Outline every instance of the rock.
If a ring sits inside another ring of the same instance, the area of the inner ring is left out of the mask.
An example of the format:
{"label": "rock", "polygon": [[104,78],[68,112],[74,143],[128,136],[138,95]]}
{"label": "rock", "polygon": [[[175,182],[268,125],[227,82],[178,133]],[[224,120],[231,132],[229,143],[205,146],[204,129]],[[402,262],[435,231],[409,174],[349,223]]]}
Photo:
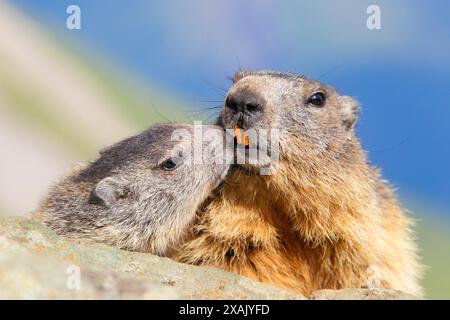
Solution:
{"label": "rock", "polygon": [[125,251],[99,244],[67,241],[58,236],[51,230],[34,220],[22,218],[1,218],[0,223],[0,289],[0,299],[304,299],[304,297],[283,289],[257,282],[241,276],[214,268],[194,266],[178,263],[169,259],[148,254]]}
{"label": "rock", "polygon": [[[11,250],[0,253],[0,293],[0,299],[176,299],[180,297],[174,290],[142,281],[134,277],[119,274],[106,270],[102,272],[78,267],[65,262],[50,258],[45,258],[25,253],[18,254]],[[78,289],[76,280],[71,281],[77,272],[81,275],[80,288]]]}
{"label": "rock", "polygon": [[371,290],[367,289],[351,289],[331,290],[327,289],[325,290],[320,290],[313,293],[310,297],[311,300],[416,300],[417,298],[413,296],[397,290],[391,289],[375,289]]}
{"label": "rock", "polygon": [[[305,299],[304,297],[286,290],[257,282],[241,276],[214,268],[193,266],[176,262],[169,259],[143,253],[130,252],[99,244],[69,241],[63,239],[37,221],[24,218],[0,218],[0,299]],[[309,298],[313,300],[361,300],[416,299],[412,296],[395,290],[342,289],[344,290],[322,290],[314,292]]]}

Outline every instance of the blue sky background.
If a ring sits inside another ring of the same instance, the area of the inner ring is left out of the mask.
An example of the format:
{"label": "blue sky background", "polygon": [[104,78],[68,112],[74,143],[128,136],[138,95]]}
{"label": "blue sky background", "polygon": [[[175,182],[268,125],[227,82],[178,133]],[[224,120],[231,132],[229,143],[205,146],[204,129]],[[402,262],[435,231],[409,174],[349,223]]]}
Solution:
{"label": "blue sky background", "polygon": [[[155,84],[173,93],[194,108],[213,106],[220,103],[199,103],[191,100],[222,100],[220,87],[226,89],[230,84],[228,79],[238,67],[253,69],[271,69],[301,73],[335,86],[340,92],[357,97],[363,108],[358,131],[364,146],[368,150],[371,162],[382,167],[385,176],[407,196],[424,200],[450,214],[450,34],[450,1],[367,1],[363,0],[285,1],[211,1],[205,0],[165,1],[87,1],[16,0],[11,2],[69,43],[82,44],[88,50],[132,71],[151,85]],[[71,4],[80,5],[82,14],[82,30],[72,31],[66,29],[66,7]],[[381,30],[370,31],[366,27],[366,9],[371,3],[381,7]]]}

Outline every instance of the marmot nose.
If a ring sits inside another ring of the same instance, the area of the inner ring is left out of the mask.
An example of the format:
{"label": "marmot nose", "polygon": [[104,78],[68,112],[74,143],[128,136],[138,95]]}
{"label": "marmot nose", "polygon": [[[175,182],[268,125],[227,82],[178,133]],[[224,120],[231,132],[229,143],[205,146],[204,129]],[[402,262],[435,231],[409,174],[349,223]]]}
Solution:
{"label": "marmot nose", "polygon": [[250,119],[254,116],[262,111],[261,104],[257,96],[250,93],[237,93],[235,94],[229,94],[226,99],[225,103],[225,107],[230,114],[233,119],[236,116],[241,119]]}

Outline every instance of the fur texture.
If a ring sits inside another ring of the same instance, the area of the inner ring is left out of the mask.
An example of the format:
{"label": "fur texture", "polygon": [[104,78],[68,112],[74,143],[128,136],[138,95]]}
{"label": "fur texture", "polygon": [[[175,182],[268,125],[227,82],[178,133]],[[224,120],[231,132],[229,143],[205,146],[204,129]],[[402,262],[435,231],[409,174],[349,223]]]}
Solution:
{"label": "fur texture", "polygon": [[[172,136],[174,130],[191,134],[194,127],[187,125],[171,125],[165,124],[154,126],[142,133],[113,145],[102,151],[99,159],[72,171],[52,188],[34,215],[42,220],[59,234],[69,238],[101,242],[129,250],[147,252],[164,255],[183,238],[186,231],[193,222],[197,208],[201,204],[224,177],[228,169],[227,165],[204,161],[196,165],[192,160],[193,139],[176,140],[177,136]],[[203,139],[203,147],[216,148],[223,148],[223,130],[215,126],[203,126],[211,139]],[[176,161],[176,167],[169,171],[161,167],[169,159]]]}
{"label": "fur texture", "polygon": [[[421,297],[422,291],[419,281],[422,269],[418,259],[412,230],[413,224],[399,205],[392,189],[381,177],[379,171],[368,164],[354,130],[359,110],[358,105],[352,98],[340,95],[332,88],[301,76],[265,71],[255,72],[238,72],[226,98],[243,95],[254,95],[261,110],[256,114],[237,114],[224,107],[218,123],[225,128],[241,127],[254,130],[277,128],[282,131],[280,145],[280,164],[276,173],[268,176],[257,175],[256,165],[241,165],[229,174],[218,197],[208,204],[190,235],[190,239],[171,256],[176,260],[192,264],[214,266],[307,295],[316,290],[328,288],[366,287],[373,279],[376,286],[398,289]],[[318,107],[310,104],[309,96],[321,91],[327,99],[325,105]]]}

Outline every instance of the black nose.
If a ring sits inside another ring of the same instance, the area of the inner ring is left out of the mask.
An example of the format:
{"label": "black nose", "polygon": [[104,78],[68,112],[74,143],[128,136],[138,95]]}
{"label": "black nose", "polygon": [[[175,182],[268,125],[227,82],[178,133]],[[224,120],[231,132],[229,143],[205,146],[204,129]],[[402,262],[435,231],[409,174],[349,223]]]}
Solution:
{"label": "black nose", "polygon": [[243,129],[247,129],[253,126],[258,120],[261,116],[262,112],[262,101],[257,95],[247,91],[241,91],[228,95],[225,102],[226,116],[227,121],[229,126],[234,127],[236,126]]}
{"label": "black nose", "polygon": [[262,92],[261,92],[256,88],[252,88],[245,85],[237,85],[230,90],[226,98],[223,111],[219,120],[220,123],[226,128],[235,128],[237,127],[246,130],[256,127],[263,120],[266,106],[265,100]]}
{"label": "black nose", "polygon": [[261,110],[261,106],[258,100],[258,97],[254,95],[246,93],[242,93],[244,94],[239,94],[229,95],[226,100],[225,105],[226,108],[233,112],[241,112],[245,113],[250,114],[257,112]]}

